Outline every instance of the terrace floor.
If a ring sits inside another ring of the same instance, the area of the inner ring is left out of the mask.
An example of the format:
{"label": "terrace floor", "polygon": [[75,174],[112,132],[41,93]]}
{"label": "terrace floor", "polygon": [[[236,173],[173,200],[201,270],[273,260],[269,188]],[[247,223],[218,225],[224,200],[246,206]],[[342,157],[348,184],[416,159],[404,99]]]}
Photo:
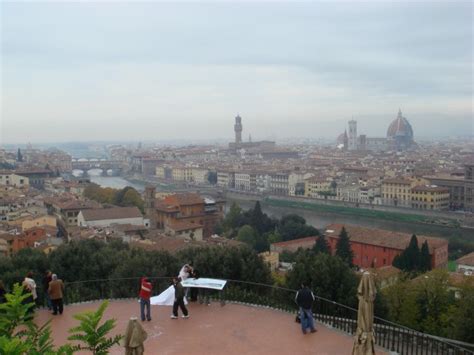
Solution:
{"label": "terrace floor", "polygon": [[[197,304],[188,305],[190,319],[170,319],[171,307],[161,306],[152,306],[152,322],[141,322],[149,337],[145,343],[145,354],[158,354],[162,355],[181,354],[205,355],[220,354],[317,354],[321,355],[340,354],[351,354],[353,338],[338,331],[330,329],[317,323],[318,333],[303,335],[299,324],[294,322],[294,316],[288,313],[265,308],[230,303],[223,306],[216,302],[209,306]],[[38,310],[36,318],[40,325],[50,319],[54,341],[57,346],[65,343],[68,335],[68,329],[78,323],[71,315],[87,310],[96,310],[100,302],[66,305],[63,315],[54,316],[46,310]],[[119,301],[111,301],[103,319],[114,318],[118,321],[113,334],[124,333],[130,316],[139,316],[139,305],[137,301],[123,300]],[[118,346],[112,349],[111,354],[123,354],[125,349]],[[376,354],[388,354],[379,349]]]}

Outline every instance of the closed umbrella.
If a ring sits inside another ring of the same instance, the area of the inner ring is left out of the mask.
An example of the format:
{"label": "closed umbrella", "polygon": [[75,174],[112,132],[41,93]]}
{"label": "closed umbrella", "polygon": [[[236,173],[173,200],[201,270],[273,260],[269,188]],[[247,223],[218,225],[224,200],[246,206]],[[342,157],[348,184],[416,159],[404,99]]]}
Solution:
{"label": "closed umbrella", "polygon": [[376,289],[373,275],[368,272],[364,272],[357,291],[359,302],[358,310],[357,329],[354,341],[354,344],[352,352],[353,355],[370,355],[375,354],[375,338],[373,326],[374,312],[374,302],[376,294]]}
{"label": "closed umbrella", "polygon": [[147,333],[146,332],[138,321],[136,317],[132,317],[129,321],[127,327],[124,339],[125,355],[140,355],[144,354],[144,344],[143,344],[147,337]]}

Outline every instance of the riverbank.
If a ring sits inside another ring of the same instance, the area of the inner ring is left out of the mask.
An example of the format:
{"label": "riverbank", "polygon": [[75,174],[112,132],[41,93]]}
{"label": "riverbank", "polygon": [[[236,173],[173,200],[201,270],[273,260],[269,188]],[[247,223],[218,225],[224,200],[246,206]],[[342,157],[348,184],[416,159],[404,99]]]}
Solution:
{"label": "riverbank", "polygon": [[455,219],[449,218],[430,217],[425,215],[411,214],[398,212],[384,211],[374,209],[347,207],[349,206],[335,206],[331,205],[298,201],[293,201],[283,200],[269,197],[262,200],[268,205],[280,207],[305,209],[317,212],[334,213],[345,216],[353,216],[365,218],[371,218],[397,222],[406,222],[432,224],[456,228],[460,227],[459,221]]}

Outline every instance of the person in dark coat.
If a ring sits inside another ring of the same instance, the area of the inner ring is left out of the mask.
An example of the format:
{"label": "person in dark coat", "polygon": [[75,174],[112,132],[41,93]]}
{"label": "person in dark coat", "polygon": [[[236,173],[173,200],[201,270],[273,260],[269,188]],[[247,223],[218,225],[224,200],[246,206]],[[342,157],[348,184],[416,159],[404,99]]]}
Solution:
{"label": "person in dark coat", "polygon": [[173,281],[175,292],[175,298],[173,306],[173,313],[171,316],[172,319],[177,319],[178,317],[178,306],[181,310],[183,314],[181,318],[189,318],[188,310],[187,309],[184,303],[184,294],[185,292],[183,287],[181,283],[181,279],[179,277],[175,277],[174,279],[173,277]]}
{"label": "person in dark coat", "polygon": [[52,304],[51,299],[48,292],[49,284],[52,280],[52,272],[48,270],[45,274],[42,281],[43,290],[45,299],[47,304],[48,310],[52,310]]}
{"label": "person in dark coat", "polygon": [[[196,287],[192,287],[190,291],[190,301],[192,302],[196,302],[198,298],[199,290],[200,289]],[[194,269],[193,270],[190,276],[194,279],[199,279],[199,274],[198,270]]]}
{"label": "person in dark coat", "polygon": [[5,303],[7,302],[6,297],[7,296],[5,296],[7,292],[5,288],[4,284],[2,280],[0,280],[0,304]]}
{"label": "person in dark coat", "polygon": [[300,308],[300,318],[303,335],[307,333],[308,327],[312,333],[316,332],[313,316],[312,310],[312,306],[315,299],[313,292],[309,288],[306,283],[302,283],[301,288],[297,293],[295,299],[296,303]]}

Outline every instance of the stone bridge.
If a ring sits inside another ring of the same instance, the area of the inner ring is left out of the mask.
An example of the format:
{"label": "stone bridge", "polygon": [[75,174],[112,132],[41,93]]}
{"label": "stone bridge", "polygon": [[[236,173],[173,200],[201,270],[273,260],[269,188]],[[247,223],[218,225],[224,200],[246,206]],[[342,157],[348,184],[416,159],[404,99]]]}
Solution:
{"label": "stone bridge", "polygon": [[126,169],[126,163],[122,161],[109,160],[89,159],[88,160],[84,159],[72,159],[72,170],[81,170],[85,173],[92,169],[101,169],[104,175],[106,175],[108,170],[112,170],[114,174],[119,174]]}

